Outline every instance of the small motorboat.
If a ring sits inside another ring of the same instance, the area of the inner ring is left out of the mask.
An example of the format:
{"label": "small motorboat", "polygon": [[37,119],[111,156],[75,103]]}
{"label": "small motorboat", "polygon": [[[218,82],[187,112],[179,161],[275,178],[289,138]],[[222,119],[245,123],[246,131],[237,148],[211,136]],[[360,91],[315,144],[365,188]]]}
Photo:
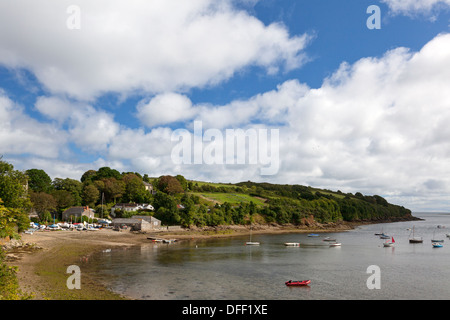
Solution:
{"label": "small motorboat", "polygon": [[322,240],[325,241],[329,241],[336,242],[336,238],[326,237]]}
{"label": "small motorboat", "polygon": [[289,286],[306,286],[310,284],[311,282],[311,280],[294,281],[290,280],[284,283],[286,284],[284,285]]}
{"label": "small motorboat", "polygon": [[440,242],[433,242],[432,245],[434,248],[438,248],[443,247],[443,244]]}
{"label": "small motorboat", "polygon": [[300,243],[296,242],[287,242],[286,241],[285,246],[295,247],[299,247],[300,245]]}
{"label": "small motorboat", "polygon": [[245,245],[257,246],[261,244],[259,242],[255,242],[249,241],[250,242],[246,242]]}
{"label": "small motorboat", "polygon": [[313,233],[309,234],[308,233],[308,237],[319,237],[319,234]]}
{"label": "small motorboat", "polygon": [[383,233],[380,237],[380,239],[390,239],[391,237]]}

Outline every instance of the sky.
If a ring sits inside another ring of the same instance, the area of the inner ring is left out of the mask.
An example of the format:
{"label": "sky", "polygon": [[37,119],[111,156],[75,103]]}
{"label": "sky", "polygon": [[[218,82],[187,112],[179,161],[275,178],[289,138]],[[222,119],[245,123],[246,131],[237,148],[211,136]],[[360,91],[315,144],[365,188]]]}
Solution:
{"label": "sky", "polygon": [[[79,179],[84,172],[106,166],[125,172],[137,172],[154,176],[181,174],[191,180],[231,183],[247,181],[305,185],[337,191],[383,196],[390,202],[404,206],[414,211],[450,211],[450,0],[189,0],[0,0],[0,155],[18,170],[42,169],[52,177]],[[243,133],[248,136],[242,145],[230,138]],[[247,152],[243,159],[238,156],[240,151]]]}

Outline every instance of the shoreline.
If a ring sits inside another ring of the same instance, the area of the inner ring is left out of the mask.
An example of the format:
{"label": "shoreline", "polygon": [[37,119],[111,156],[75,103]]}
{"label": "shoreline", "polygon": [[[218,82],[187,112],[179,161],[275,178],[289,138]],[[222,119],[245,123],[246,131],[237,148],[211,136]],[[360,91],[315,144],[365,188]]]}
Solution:
{"label": "shoreline", "polygon": [[[130,247],[153,243],[148,238],[155,237],[163,239],[175,239],[182,241],[202,240],[226,237],[245,236],[250,233],[250,226],[220,226],[216,227],[210,227],[186,229],[179,231],[160,231],[152,233],[146,233],[126,231],[115,231],[111,229],[103,229],[96,231],[42,231],[31,234],[22,234],[18,246],[7,251],[7,264],[18,267],[17,276],[21,290],[33,296],[32,300],[132,300],[132,298],[123,296],[114,292],[101,282],[96,280],[95,272],[89,264],[90,256],[104,250],[120,247]],[[362,225],[383,223],[396,221],[360,221],[356,222],[341,222],[322,225],[316,223],[310,226],[278,225],[252,225],[252,234],[317,233],[345,232]],[[69,265],[76,265],[80,267],[81,275],[81,289],[68,289],[66,283],[71,274],[66,272]],[[402,219],[398,221],[407,221],[413,219]]]}

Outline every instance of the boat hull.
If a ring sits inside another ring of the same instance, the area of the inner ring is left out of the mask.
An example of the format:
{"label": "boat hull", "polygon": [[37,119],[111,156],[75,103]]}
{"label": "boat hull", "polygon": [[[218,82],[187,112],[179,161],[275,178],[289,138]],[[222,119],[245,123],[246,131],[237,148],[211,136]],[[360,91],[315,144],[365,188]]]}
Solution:
{"label": "boat hull", "polygon": [[261,244],[258,242],[246,242],[246,245],[249,245],[256,246]]}
{"label": "boat hull", "polygon": [[337,247],[341,246],[341,243],[330,243],[329,246],[332,247]]}
{"label": "boat hull", "polygon": [[306,286],[310,284],[311,282],[311,280],[297,281],[290,281],[292,280],[285,282],[285,285],[291,287],[291,286],[295,287],[302,286]]}
{"label": "boat hull", "polygon": [[290,243],[285,243],[285,246],[295,247],[299,247],[300,245],[300,243],[292,242],[288,242]]}

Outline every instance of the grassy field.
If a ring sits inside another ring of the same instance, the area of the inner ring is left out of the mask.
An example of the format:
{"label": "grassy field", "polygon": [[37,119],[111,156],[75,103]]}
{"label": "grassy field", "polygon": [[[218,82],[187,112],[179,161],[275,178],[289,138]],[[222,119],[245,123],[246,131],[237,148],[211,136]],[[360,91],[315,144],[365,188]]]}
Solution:
{"label": "grassy field", "polygon": [[222,203],[227,202],[231,204],[249,203],[252,201],[257,205],[264,205],[264,199],[250,196],[250,195],[239,193],[215,193],[201,192],[196,193],[192,193],[204,199],[222,204]]}

